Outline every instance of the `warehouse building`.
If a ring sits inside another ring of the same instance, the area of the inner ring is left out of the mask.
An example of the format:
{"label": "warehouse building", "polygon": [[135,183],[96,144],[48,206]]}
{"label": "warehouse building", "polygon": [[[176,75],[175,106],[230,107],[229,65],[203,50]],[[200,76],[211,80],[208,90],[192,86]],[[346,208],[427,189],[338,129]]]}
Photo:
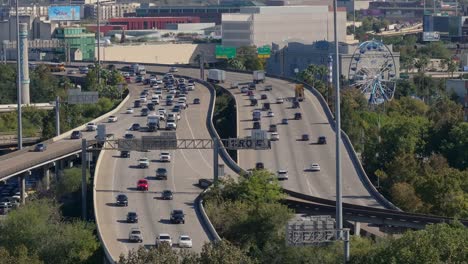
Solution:
{"label": "warehouse building", "polygon": [[[333,13],[333,9],[326,5],[320,6],[275,6],[253,7],[242,7],[239,14],[222,14],[222,40],[223,46],[230,46],[237,47],[254,45],[258,47],[266,45],[270,46],[274,43],[282,47],[292,40],[299,40],[310,43],[321,40],[330,41],[334,41]],[[338,40],[342,42],[346,41],[346,8],[338,8]]]}

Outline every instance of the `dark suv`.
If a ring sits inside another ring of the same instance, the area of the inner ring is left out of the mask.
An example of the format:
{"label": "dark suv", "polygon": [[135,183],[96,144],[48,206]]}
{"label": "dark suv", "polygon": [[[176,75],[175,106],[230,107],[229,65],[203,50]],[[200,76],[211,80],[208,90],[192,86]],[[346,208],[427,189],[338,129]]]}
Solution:
{"label": "dark suv", "polygon": [[295,113],[294,115],[294,119],[297,120],[301,120],[302,118],[302,114],[300,113]]}
{"label": "dark suv", "polygon": [[171,213],[170,219],[171,223],[180,224],[180,223],[185,224],[185,215],[183,211],[184,210],[173,210]]}
{"label": "dark suv", "polygon": [[160,197],[164,200],[172,200],[173,198],[173,192],[170,190],[164,190],[162,193],[162,197]]}
{"label": "dark suv", "polygon": [[128,212],[127,217],[127,222],[130,223],[138,223],[138,216],[136,212]]}
{"label": "dark suv", "polygon": [[119,194],[116,198],[116,205],[119,206],[128,206],[128,200],[127,196],[123,194]]}
{"label": "dark suv", "polygon": [[320,136],[318,139],[318,144],[327,144],[326,137],[324,136]]}
{"label": "dark suv", "polygon": [[257,162],[255,166],[256,169],[264,169],[264,163],[262,162]]}
{"label": "dark suv", "polygon": [[121,150],[120,157],[125,158],[130,158],[130,151],[124,151],[126,150],[122,151]]}
{"label": "dark suv", "polygon": [[256,120],[253,124],[253,129],[261,129],[261,123],[257,121]]}
{"label": "dark suv", "polygon": [[156,171],[156,178],[160,179],[164,179],[167,180],[168,174],[168,172],[166,168],[158,168]]}
{"label": "dark suv", "polygon": [[83,136],[82,135],[81,131],[77,130],[76,130],[74,131],[73,131],[70,137],[72,139],[79,139]]}

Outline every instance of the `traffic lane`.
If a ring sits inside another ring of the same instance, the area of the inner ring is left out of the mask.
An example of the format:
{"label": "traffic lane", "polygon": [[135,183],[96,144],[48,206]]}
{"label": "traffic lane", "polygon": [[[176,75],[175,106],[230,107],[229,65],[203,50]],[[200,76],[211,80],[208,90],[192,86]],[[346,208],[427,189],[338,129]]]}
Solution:
{"label": "traffic lane", "polygon": [[[181,155],[177,154],[173,154],[174,162],[170,162],[174,165],[176,161],[178,165],[174,168],[168,168],[169,174],[173,173],[172,181],[163,181],[161,189],[157,189],[160,184],[156,184],[156,188],[155,192],[160,194],[164,189],[172,189],[178,194],[180,188],[175,188],[183,185],[181,195],[179,198],[175,198],[175,200],[179,199],[188,193],[189,195],[188,200],[184,198],[183,204],[179,202],[177,203],[179,208],[184,207],[183,205],[187,205],[193,206],[193,202],[200,190],[193,185],[196,183],[196,179],[193,179],[191,174],[192,170],[192,166],[187,170],[180,166],[182,162],[187,161],[183,158],[185,152],[189,152],[188,150],[186,151],[180,151]],[[179,227],[176,231],[170,227],[163,226],[152,228],[150,224],[146,223],[147,224],[142,224],[142,229],[145,235],[144,238],[144,243],[149,245],[154,244],[154,239],[158,230],[167,230],[175,234],[173,238],[174,240],[179,235],[183,233],[191,235]],[[143,212],[142,218],[147,219],[151,219],[150,223],[153,223],[155,219],[152,219],[154,214],[162,216],[164,213],[161,212],[152,213],[156,210],[161,210],[167,212],[165,213],[167,216],[174,207],[163,209],[160,206],[153,210],[154,205],[154,201],[148,201],[148,197],[142,204],[144,208],[137,208],[135,209]],[[109,247],[112,252],[118,252],[112,254],[117,256],[119,252],[123,252],[134,247],[133,245],[126,245],[124,238],[115,238],[115,241],[122,242],[117,246],[111,246]],[[122,183],[116,183],[115,189],[125,189],[125,186],[131,185],[135,185],[137,180],[139,180],[134,177],[132,177],[129,183],[128,178],[118,178],[117,181],[122,181]],[[194,245],[200,247],[203,243],[203,241],[207,241],[206,233],[205,235],[203,231],[203,234],[198,234],[192,235],[194,240]],[[120,227],[113,231],[120,237],[124,237],[128,236],[129,228],[131,227]],[[153,164],[150,164],[150,169],[144,169],[144,175],[138,175],[140,178],[145,176],[150,179],[154,176],[149,175],[154,174],[157,167],[153,167]],[[141,197],[136,196],[135,199],[135,193],[130,193],[129,196],[129,204],[135,204],[140,207],[140,203]],[[196,219],[195,211],[190,208],[186,208],[187,217],[191,219]],[[125,163],[122,168],[120,168],[116,171],[124,172],[124,175],[134,175],[134,172],[130,171],[125,171],[127,167]],[[114,214],[114,218],[124,219],[125,213],[120,212],[120,214]],[[208,107],[208,104],[201,104],[199,108],[205,108],[205,114]],[[133,122],[143,121],[143,118],[137,116]],[[186,131],[189,129],[184,129],[183,125],[176,130],[178,131]],[[204,126],[205,122],[200,122],[196,121],[195,125],[196,124]],[[196,126],[196,131],[204,130],[201,128]],[[176,184],[173,179],[177,179],[181,183]],[[152,191],[153,186],[150,180],[150,191]],[[167,224],[166,221],[161,221],[162,226],[163,225]],[[138,132],[134,132],[138,136],[143,133]],[[202,230],[202,229],[194,227],[193,230]],[[183,160],[181,161],[177,161],[180,156]],[[209,102],[209,100],[203,100],[202,98],[202,102]],[[187,113],[195,113],[198,111],[191,111]],[[193,118],[187,117],[186,121],[187,120],[191,120]],[[147,233],[151,233],[153,235],[146,236]],[[180,168],[182,168],[181,172],[176,171]],[[107,238],[110,234],[105,234]],[[191,138],[185,136],[182,138]],[[111,199],[116,197],[107,197]],[[202,119],[206,120],[206,116]],[[149,210],[151,213],[147,214]],[[130,123],[126,125],[130,126]],[[185,153],[186,156],[189,153]],[[137,154],[132,154],[133,156]],[[189,221],[186,222],[189,224]],[[134,162],[136,163],[136,159]]]}

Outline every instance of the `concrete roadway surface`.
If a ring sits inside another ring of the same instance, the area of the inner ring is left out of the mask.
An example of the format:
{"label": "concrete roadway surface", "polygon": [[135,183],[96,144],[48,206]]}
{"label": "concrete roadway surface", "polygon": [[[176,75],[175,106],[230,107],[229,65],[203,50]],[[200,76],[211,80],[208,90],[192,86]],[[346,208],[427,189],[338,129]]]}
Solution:
{"label": "concrete roadway surface", "polygon": [[[317,98],[310,91],[305,91],[306,98],[299,109],[291,109],[291,99],[294,95],[294,84],[283,80],[268,77],[265,84],[259,84],[255,93],[258,99],[261,93],[267,94],[268,100],[258,100],[259,104],[257,107],[251,107],[247,96],[240,93],[240,89],[232,89],[231,91],[236,96],[239,124],[238,132],[239,136],[250,136],[253,124],[252,119],[252,112],[262,107],[263,102],[270,102],[275,117],[266,117],[266,111],[262,111],[262,129],[268,129],[270,124],[277,124],[280,140],[272,143],[272,150],[257,151],[253,150],[243,150],[239,152],[239,165],[245,169],[255,168],[255,162],[263,162],[266,168],[273,172],[282,169],[289,170],[289,179],[281,183],[285,188],[307,194],[328,199],[335,200],[335,134]],[[382,207],[369,193],[365,188],[358,175],[343,144],[342,147],[342,162],[343,196],[344,202],[375,207]],[[226,82],[222,85],[228,89],[233,82],[247,83],[252,81],[252,74],[226,72]],[[178,74],[199,78],[199,69],[179,68]],[[167,71],[169,67],[157,66],[146,66],[147,71]],[[318,163],[322,169],[318,172],[312,172],[307,170],[312,163]],[[315,144],[319,136],[327,136],[327,145],[319,145]],[[299,140],[302,134],[309,134],[311,140],[307,142]],[[295,111],[302,113],[302,120],[293,120]],[[272,85],[274,90],[266,92],[262,90],[264,85]],[[284,104],[276,104],[276,97],[286,98]],[[279,124],[283,118],[288,118],[289,124],[285,125]],[[118,63],[117,67],[126,66]]]}
{"label": "concrete roadway surface", "polygon": [[[212,150],[183,150],[169,151],[171,155],[171,163],[159,163],[159,151],[141,152],[131,152],[131,158],[119,158],[120,152],[108,150],[102,153],[100,166],[96,176],[97,182],[95,187],[96,195],[96,220],[103,240],[113,259],[117,260],[119,255],[141,245],[147,247],[155,245],[155,238],[160,233],[167,233],[171,235],[173,243],[177,243],[179,235],[185,234],[190,236],[193,241],[193,250],[200,251],[203,243],[210,241],[194,208],[194,200],[202,190],[196,186],[199,178],[213,178],[212,164],[213,160]],[[197,83],[195,90],[189,92],[188,97],[189,108],[183,111],[177,126],[177,137],[183,139],[197,138],[206,139],[210,138],[205,122],[209,104],[210,96],[205,87]],[[123,114],[124,108],[116,124],[115,137],[122,137],[133,123],[140,123],[142,127],[146,125],[146,117],[140,117],[140,108],[136,108],[134,114]],[[182,209],[186,215],[185,224],[171,224],[169,220],[172,209]],[[128,238],[130,227],[139,227],[143,235],[144,243],[129,243]],[[129,200],[128,207],[115,207],[115,199],[118,194],[126,194]],[[136,191],[137,180],[147,178],[149,185],[149,192]],[[160,167],[166,168],[168,172],[168,180],[158,180],[155,176],[155,170]],[[126,223],[126,214],[131,211],[137,212],[139,219],[139,223],[135,224]],[[171,189],[174,193],[174,201],[160,200],[162,190]],[[143,85],[131,89],[132,100],[127,103],[127,107],[132,107],[134,99],[138,98]],[[143,169],[137,168],[139,157],[148,157],[150,161],[149,168]],[[155,135],[156,133],[128,131],[138,137],[145,135]],[[202,104],[196,105],[192,104],[194,98],[200,98]],[[161,104],[155,108],[164,107],[169,111],[172,107],[165,106],[164,99]],[[226,174],[233,173],[225,166]],[[167,92],[163,91],[163,99]],[[161,128],[165,127],[164,121]]]}

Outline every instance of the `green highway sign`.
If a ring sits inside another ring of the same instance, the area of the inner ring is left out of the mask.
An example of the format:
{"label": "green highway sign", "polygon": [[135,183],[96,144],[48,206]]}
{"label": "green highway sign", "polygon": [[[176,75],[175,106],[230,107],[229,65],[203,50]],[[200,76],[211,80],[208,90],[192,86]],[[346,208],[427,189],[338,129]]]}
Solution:
{"label": "green highway sign", "polygon": [[257,48],[258,58],[269,58],[271,53],[271,49],[270,47],[266,45],[266,46],[261,47]]}
{"label": "green highway sign", "polygon": [[217,45],[215,51],[216,58],[223,58],[227,59],[236,57],[236,48],[234,47],[226,47],[219,45]]}

